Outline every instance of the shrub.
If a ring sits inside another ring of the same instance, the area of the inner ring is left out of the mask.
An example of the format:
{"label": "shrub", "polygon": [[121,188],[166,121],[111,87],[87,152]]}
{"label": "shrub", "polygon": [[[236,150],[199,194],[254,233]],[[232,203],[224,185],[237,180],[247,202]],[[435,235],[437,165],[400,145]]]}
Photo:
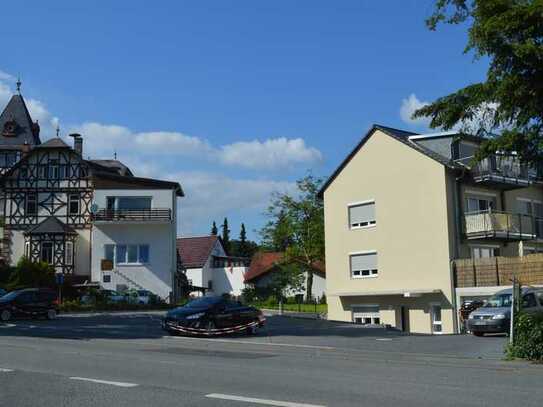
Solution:
{"label": "shrub", "polygon": [[276,297],[274,296],[270,296],[265,300],[264,304],[268,306],[276,306],[278,305],[278,301]]}
{"label": "shrub", "polygon": [[328,303],[325,301],[327,301],[326,296],[327,295],[323,294],[319,301],[319,304],[324,304]]}
{"label": "shrub", "polygon": [[543,361],[543,314],[535,314],[522,313],[518,317],[515,323],[514,338],[514,343],[507,346],[506,353],[509,358],[520,358],[535,361]]}
{"label": "shrub", "polygon": [[10,274],[6,287],[9,291],[23,288],[34,287],[45,287],[50,288],[55,287],[55,270],[51,265],[45,262],[33,262],[24,257],[22,257]]}

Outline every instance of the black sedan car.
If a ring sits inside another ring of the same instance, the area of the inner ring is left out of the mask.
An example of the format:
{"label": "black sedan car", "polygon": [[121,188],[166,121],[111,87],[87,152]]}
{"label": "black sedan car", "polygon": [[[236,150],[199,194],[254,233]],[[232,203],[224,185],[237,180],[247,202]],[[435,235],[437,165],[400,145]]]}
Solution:
{"label": "black sedan car", "polygon": [[49,319],[54,319],[58,313],[58,304],[56,292],[49,289],[32,288],[13,291],[1,297],[0,298],[0,321],[5,322],[18,317],[45,317]]}
{"label": "black sedan car", "polygon": [[252,334],[256,333],[257,328],[264,325],[265,319],[261,311],[253,307],[246,306],[239,302],[226,299],[222,297],[202,297],[191,301],[181,307],[176,308],[168,312],[163,321],[163,329],[172,334],[199,335],[209,336],[241,332]]}

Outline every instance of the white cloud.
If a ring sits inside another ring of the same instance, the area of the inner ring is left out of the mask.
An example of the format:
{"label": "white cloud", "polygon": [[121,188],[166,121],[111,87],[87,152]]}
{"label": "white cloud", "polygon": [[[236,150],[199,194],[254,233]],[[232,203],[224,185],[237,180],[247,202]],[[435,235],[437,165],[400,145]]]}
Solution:
{"label": "white cloud", "polygon": [[310,165],[320,162],[322,158],[321,151],[307,146],[302,138],[291,139],[283,138],[269,139],[265,141],[238,142],[215,148],[207,140],[177,132],[154,131],[137,133],[124,126],[102,124],[95,122],[88,122],[80,125],[70,127],[69,132],[76,132],[84,135],[86,156],[97,157],[101,155],[111,156],[114,150],[124,154],[132,154],[153,155],[158,158],[176,156],[192,157],[207,162],[216,162],[229,166],[261,170],[286,170],[298,165]]}
{"label": "white cloud", "polygon": [[197,137],[185,135],[186,134],[175,132],[167,132],[160,131],[154,132],[139,133],[135,134],[135,141],[137,145],[150,151],[171,154],[191,155],[208,154],[212,154],[213,150],[208,142]]}
{"label": "white cloud", "polygon": [[228,145],[222,146],[219,155],[221,161],[227,165],[235,165],[252,169],[267,169],[271,170],[279,168],[287,168],[299,164],[312,164],[322,160],[322,155],[319,150],[311,147],[307,147],[303,139],[300,138],[292,139],[283,138],[269,139],[263,142],[256,140],[249,142],[238,142]]}
{"label": "white cloud", "polygon": [[429,102],[424,101],[420,101],[414,93],[411,93],[408,98],[403,99],[400,109],[400,116],[403,121],[407,124],[413,126],[419,126],[428,127],[431,119],[427,117],[411,118],[415,111],[429,104]]}
{"label": "white cloud", "polygon": [[8,85],[0,80],[0,103],[1,107],[0,108],[1,109],[7,104],[13,93]]}
{"label": "white cloud", "polygon": [[14,82],[15,81],[15,77],[8,73],[4,71],[0,70],[0,81],[10,82]]}
{"label": "white cloud", "polygon": [[189,171],[172,174],[169,178],[174,181],[179,181],[182,185],[186,196],[180,200],[180,228],[184,234],[189,234],[200,225],[210,225],[212,221],[236,213],[241,213],[245,217],[262,214],[269,204],[272,193],[276,192],[293,193],[296,189],[295,183],[286,181],[263,180],[253,179],[235,179],[221,174],[206,172],[195,172]]}

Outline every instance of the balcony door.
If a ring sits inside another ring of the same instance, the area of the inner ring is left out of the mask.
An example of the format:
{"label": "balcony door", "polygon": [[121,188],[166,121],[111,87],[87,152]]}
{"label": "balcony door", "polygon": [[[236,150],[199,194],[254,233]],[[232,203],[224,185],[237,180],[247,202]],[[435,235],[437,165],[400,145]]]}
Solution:
{"label": "balcony door", "polygon": [[466,213],[471,213],[484,211],[488,211],[489,209],[494,210],[496,209],[496,198],[488,197],[478,197],[472,196],[466,198]]}

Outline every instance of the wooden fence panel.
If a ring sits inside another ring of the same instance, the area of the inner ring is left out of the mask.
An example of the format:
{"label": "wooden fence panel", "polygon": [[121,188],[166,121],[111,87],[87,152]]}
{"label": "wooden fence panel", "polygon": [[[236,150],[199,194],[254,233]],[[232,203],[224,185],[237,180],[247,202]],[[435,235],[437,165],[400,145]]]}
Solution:
{"label": "wooden fence panel", "polygon": [[472,259],[463,259],[455,260],[453,265],[455,272],[455,283],[457,287],[482,287],[487,286],[510,285],[513,278],[516,275],[523,285],[532,285],[543,284],[543,254],[533,254],[520,257],[503,257]]}

